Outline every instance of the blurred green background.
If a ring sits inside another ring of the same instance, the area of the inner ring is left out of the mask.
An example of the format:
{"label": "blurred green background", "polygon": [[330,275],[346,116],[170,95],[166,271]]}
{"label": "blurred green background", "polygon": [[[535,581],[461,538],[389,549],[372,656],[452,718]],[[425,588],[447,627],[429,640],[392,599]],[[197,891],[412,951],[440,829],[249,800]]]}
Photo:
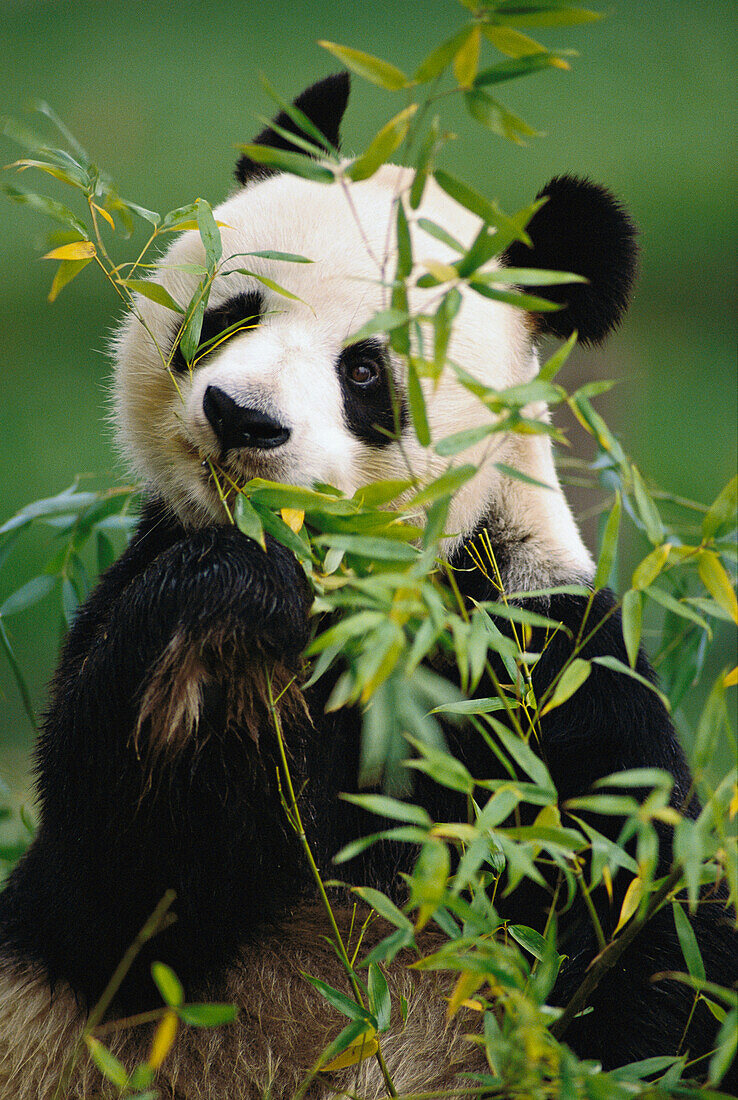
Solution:
{"label": "blurred green background", "polygon": [[[578,49],[570,72],[549,71],[500,88],[500,100],[545,134],[521,149],[482,131],[451,105],[443,120],[459,135],[444,163],[510,210],[527,203],[548,177],[565,171],[585,175],[609,185],[631,209],[642,233],[642,269],[637,297],[624,327],[601,352],[580,354],[563,378],[618,377],[622,382],[599,406],[645,474],[675,492],[710,502],[736,467],[735,317],[734,310],[736,235],[734,220],[737,8],[726,0],[621,0],[608,4],[591,1],[607,17],[595,25],[539,33],[546,45]],[[260,72],[289,97],[338,66],[316,43],[320,37],[376,53],[410,71],[431,48],[461,25],[466,13],[455,0],[375,0],[371,5],[301,0],[287,6],[247,0],[176,4],[168,0],[0,0],[0,113],[22,118],[30,101],[41,97],[52,105],[128,198],[164,212],[202,195],[215,203],[230,190],[236,143],[249,140],[261,127],[255,116],[274,113],[257,80]],[[37,260],[54,226],[44,218],[0,200],[0,367],[5,386],[0,407],[0,521],[31,500],[59,492],[78,474],[109,472],[122,477],[105,420],[109,367],[105,344],[118,311],[113,294],[91,267],[50,307],[45,300],[55,267]],[[51,598],[7,623],[39,708],[56,658],[61,626]],[[0,660],[0,772],[20,795],[28,783],[30,732],[5,662]],[[344,149],[360,148],[399,105],[391,95],[356,79],[344,130]],[[0,574],[0,601],[36,572],[44,559],[32,538],[21,543]],[[52,180],[29,172],[16,184],[59,196]],[[729,662],[732,635],[725,630],[712,667]],[[10,142],[0,138],[3,163],[22,155]]]}

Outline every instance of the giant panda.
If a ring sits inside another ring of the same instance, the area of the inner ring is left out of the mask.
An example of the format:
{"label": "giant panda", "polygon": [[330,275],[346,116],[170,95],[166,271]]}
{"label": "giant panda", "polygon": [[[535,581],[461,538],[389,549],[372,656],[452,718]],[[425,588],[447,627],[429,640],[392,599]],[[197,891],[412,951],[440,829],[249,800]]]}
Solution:
{"label": "giant panda", "polygon": [[[79,613],[66,641],[36,755],[40,821],[37,838],[0,895],[0,1100],[51,1100],[89,1011],[166,890],[176,891],[175,921],[143,945],[107,1013],[131,1024],[106,1041],[125,1064],[134,1066],[148,1052],[152,1025],[134,1019],[162,1003],[149,977],[152,959],[174,967],[190,1000],[236,1001],[238,1022],[210,1031],[184,1028],[156,1081],[164,1097],[236,1100],[290,1097],[341,1024],[301,974],[308,973],[341,987],[343,979],[299,844],[279,803],[277,746],[264,702],[264,662],[278,686],[291,683],[310,635],[310,595],[303,570],[285,547],[269,539],[265,550],[228,523],[206,463],[214,458],[240,482],[256,476],[298,485],[329,483],[348,493],[377,478],[434,477],[444,468],[436,454],[419,446],[409,425],[402,369],[380,337],[344,347],[345,339],[382,306],[381,258],[393,252],[393,204],[412,174],[391,164],[346,191],[266,169],[243,156],[237,166],[237,189],[217,210],[226,254],[282,249],[314,260],[288,269],[271,259],[249,259],[259,273],[288,284],[296,299],[285,300],[245,274],[216,279],[204,319],[203,341],[243,318],[252,321],[188,371],[175,359],[176,388],[156,351],[173,345],[174,315],[145,297],[138,303],[147,327],[128,317],[115,338],[115,418],[121,446],[148,493],[136,535]],[[481,381],[500,388],[535,378],[540,337],[578,332],[583,343],[600,342],[617,324],[628,302],[636,261],[635,230],[608,190],[565,176],[543,190],[546,201],[528,226],[533,248],[514,243],[500,262],[580,273],[589,281],[547,290],[563,308],[536,315],[474,295],[465,295],[448,355]],[[592,582],[593,566],[559,485],[547,434],[504,436],[490,456],[481,444],[469,455],[480,471],[453,499],[444,548],[466,599],[490,599],[489,581],[471,563],[468,548],[481,532],[489,534],[506,587],[517,592]],[[691,799],[691,775],[658,695],[608,668],[595,665],[586,686],[544,719],[540,747],[562,799],[585,792],[604,774],[636,767],[662,767],[673,775],[675,806]],[[676,983],[650,981],[653,973],[684,969],[670,914],[659,916],[604,979],[564,1038],[577,1053],[610,1067],[656,1054],[709,1051],[715,1023],[701,1004],[691,1018],[692,993]],[[324,873],[340,846],[377,825],[337,795],[357,788],[361,719],[355,708],[325,713],[330,676],[282,698],[282,721],[311,846]],[[408,972],[403,956],[387,971],[395,1005],[405,995],[409,1013],[383,1037],[383,1055],[399,1092],[428,1093],[465,1085],[465,1073],[487,1069],[479,1047],[464,1038],[476,1025],[464,1012],[447,1022],[444,978]],[[587,602],[593,634],[583,654],[626,656],[613,596],[602,590],[592,598],[562,594],[521,600],[577,633]],[[479,223],[430,181],[411,225],[415,255],[449,261],[451,252],[417,225],[419,216],[439,222],[468,246]],[[376,887],[403,903],[402,873],[412,870],[413,849],[386,845],[371,847],[341,870],[350,883]],[[447,371],[426,399],[434,439],[479,423],[485,410]],[[553,999],[565,1004],[597,950],[589,920],[574,908],[562,926],[566,959]],[[349,78],[339,74],[308,89],[295,102],[334,146],[346,105]],[[374,1058],[313,1081],[308,1097],[387,1095]],[[183,265],[203,262],[200,236],[187,230],[172,245],[156,278],[180,301],[189,301],[196,279]],[[735,968],[735,952],[715,904],[694,918],[709,976],[718,981]],[[466,811],[453,794],[420,775],[414,794],[436,820],[459,819]],[[477,778],[495,774],[486,745],[470,731],[448,731],[454,750]],[[572,641],[558,631],[533,670],[534,688],[541,693],[566,660]],[[536,926],[542,899],[521,889],[500,903],[502,915]],[[64,1095],[99,1096],[107,1086],[82,1056]],[[256,141],[288,149],[293,122],[283,113]],[[531,482],[505,478],[496,463],[519,469]],[[642,654],[636,668],[646,680],[653,676]],[[600,913],[607,931],[618,908]],[[353,915],[337,907],[345,932]]]}

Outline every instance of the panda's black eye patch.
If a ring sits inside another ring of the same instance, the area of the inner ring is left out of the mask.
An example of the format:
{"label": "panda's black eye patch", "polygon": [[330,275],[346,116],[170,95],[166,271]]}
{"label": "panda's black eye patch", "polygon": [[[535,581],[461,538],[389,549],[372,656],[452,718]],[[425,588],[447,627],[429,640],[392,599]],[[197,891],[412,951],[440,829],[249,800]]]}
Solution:
{"label": "panda's black eye patch", "polygon": [[[234,296],[219,306],[205,309],[196,359],[200,360],[212,352],[219,343],[219,336],[227,339],[229,335],[257,326],[263,313],[263,298],[258,292],[243,292]],[[176,372],[183,372],[188,369],[178,345],[172,358],[172,369]]]}
{"label": "panda's black eye patch", "polygon": [[375,447],[382,447],[387,445],[402,432],[407,422],[407,412],[402,395],[398,393],[388,362],[387,351],[379,341],[368,339],[349,346],[342,352],[338,362],[338,372],[342,390],[345,420],[351,432],[363,442]]}

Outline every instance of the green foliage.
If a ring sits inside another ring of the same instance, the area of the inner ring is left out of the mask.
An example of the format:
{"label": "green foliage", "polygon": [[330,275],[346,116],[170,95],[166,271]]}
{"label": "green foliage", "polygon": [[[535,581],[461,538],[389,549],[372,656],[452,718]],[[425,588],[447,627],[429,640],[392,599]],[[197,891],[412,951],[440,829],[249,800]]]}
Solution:
{"label": "green foliage", "polygon": [[[714,620],[738,620],[732,580],[737,482],[734,478],[708,508],[653,488],[591,403],[608,385],[593,382],[572,393],[554,381],[577,337],[554,353],[533,382],[499,391],[486,387],[446,357],[463,291],[538,312],[558,307],[521,289],[577,281],[574,275],[487,266],[513,240],[528,242],[526,227],[540,203],[510,214],[435,162],[450,136],[434,112],[456,95],[472,122],[516,143],[536,133],[489,93],[491,87],[543,71],[568,69],[567,52],[549,49],[520,31],[593,22],[600,15],[561,0],[463,2],[465,24],[431,50],[412,75],[363,51],[330,43],[322,44],[355,74],[402,98],[402,105],[354,158],[344,162],[300,112],[266,88],[302,131],[289,152],[251,144],[241,149],[256,161],[315,182],[350,187],[396,156],[413,169],[413,179],[396,200],[397,259],[384,308],[349,339],[382,333],[405,362],[410,413],[417,440],[450,463],[434,481],[375,482],[347,498],[331,486],[303,488],[256,479],[237,486],[212,461],[209,466],[227,518],[263,546],[265,531],[295,552],[313,586],[319,625],[310,648],[311,682],[340,667],[328,709],[357,704],[364,712],[360,781],[386,792],[347,798],[392,824],[336,853],[338,865],[383,838],[416,845],[419,852],[404,909],[373,888],[355,888],[356,896],[392,928],[362,959],[349,959],[305,833],[274,706],[275,731],[282,750],[283,806],[305,849],[351,988],[350,996],[312,975],[305,977],[336,1011],[336,1037],[311,1074],[377,1057],[390,1095],[397,1095],[382,1060],[381,1036],[408,1004],[393,1004],[383,969],[403,948],[416,949],[414,969],[448,971],[453,984],[449,1013],[475,1009],[490,1072],[470,1082],[469,1093],[608,1098],[714,1095],[735,1053],[737,1000],[733,991],[708,982],[690,919],[711,885],[724,880],[733,904],[738,900],[735,769],[714,783],[708,767],[719,736],[735,742],[724,700],[736,670],[716,677],[699,724],[692,766],[704,809],[694,822],[670,804],[671,778],[652,769],[607,777],[595,791],[561,805],[546,765],[534,751],[542,717],[584,688],[593,663],[579,656],[588,637],[585,622],[569,662],[542,698],[534,698],[530,674],[541,654],[528,651],[532,627],[562,628],[518,605],[519,593],[505,592],[490,541],[480,540],[476,563],[500,593],[496,602],[465,607],[439,551],[452,496],[476,471],[458,455],[499,432],[562,434],[526,411],[532,403],[566,404],[594,442],[596,458],[578,473],[601,490],[604,521],[594,588],[615,582],[623,525],[637,531],[645,551],[620,600],[628,665],[606,657],[595,661],[646,684],[634,668],[641,637],[650,633],[667,700],[674,710],[703,671]],[[85,209],[81,216],[51,197],[3,184],[3,194],[64,226],[68,239],[45,256],[58,261],[50,301],[93,262],[140,323],[139,294],[180,317],[177,345],[191,371],[213,342],[200,343],[202,321],[213,281],[237,269],[291,300],[289,287],[230,263],[210,206],[203,198],[163,215],[124,199],[45,103],[40,106],[66,146],[58,149],[11,120],[3,131],[30,154],[10,167],[40,172],[69,187]],[[595,1063],[579,1061],[563,1044],[569,1022],[630,941],[670,904],[686,970],[678,976],[722,1023],[708,1070],[675,1051],[604,1074]],[[0,528],[0,568],[24,537],[50,531],[53,549],[45,565],[0,605],[0,642],[32,724],[35,709],[5,621],[54,594],[67,622],[90,588],[90,576],[115,559],[114,532],[130,533],[135,489],[127,486],[91,491],[74,485],[56,497],[31,503]],[[148,1060],[129,1072],[97,1036],[94,1012],[85,1039],[98,1071],[127,1097],[153,1098],[155,1075],[173,1045],[180,1023],[216,1027],[234,1018],[232,1005],[188,1005],[176,974],[157,962],[152,973],[163,1000]],[[467,250],[441,226],[421,217],[417,226],[455,251],[454,263],[414,267],[406,212],[417,209],[430,174],[450,198],[483,221],[476,239]],[[601,952],[567,1006],[547,1003],[563,958],[557,949],[558,904],[579,894],[589,909]],[[488,423],[437,441],[431,438],[424,397],[448,369],[488,412]],[[196,228],[206,254],[191,301],[178,303],[148,274],[162,267],[153,250],[172,232]],[[544,930],[504,923],[494,903],[527,879],[542,884],[544,871],[558,882]],[[447,751],[441,718],[471,724],[508,774],[502,781],[471,773]],[[467,797],[469,815],[462,823],[435,822],[410,799],[414,770]],[[608,893],[617,874],[630,876],[614,930],[606,936],[590,896],[595,889]],[[667,874],[657,876],[658,823],[674,828],[674,856]],[[111,258],[139,218],[149,236],[132,261]],[[578,815],[584,811],[627,818],[616,843]],[[432,920],[447,939],[432,955],[419,956],[415,936]],[[439,289],[434,313],[411,312],[408,291],[415,286]],[[291,252],[250,253],[289,264],[311,262]],[[473,697],[484,676],[494,684],[495,695]],[[0,847],[0,860],[16,859],[22,845]],[[533,825],[520,826],[520,808],[534,806]],[[176,389],[171,353],[157,349]],[[525,474],[499,463],[502,475],[531,482]],[[432,669],[454,668],[459,689]],[[620,789],[636,785],[646,792],[641,802]],[[498,656],[508,679],[500,684],[492,663]],[[501,634],[494,617],[510,623],[511,637]],[[153,926],[132,946],[128,967]]]}

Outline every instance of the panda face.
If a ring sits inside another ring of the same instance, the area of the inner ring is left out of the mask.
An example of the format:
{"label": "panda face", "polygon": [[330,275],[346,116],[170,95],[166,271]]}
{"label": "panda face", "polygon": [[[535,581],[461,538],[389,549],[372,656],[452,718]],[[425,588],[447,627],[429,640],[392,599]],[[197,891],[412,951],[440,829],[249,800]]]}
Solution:
{"label": "panda face", "polygon": [[[243,155],[235,172],[241,188],[214,212],[221,227],[223,258],[205,313],[201,342],[215,341],[190,369],[176,348],[176,314],[144,297],[137,301],[139,317],[129,315],[116,336],[115,417],[120,445],[138,476],[190,526],[227,520],[212,470],[218,469],[222,490],[258,477],[304,486],[327,482],[350,494],[373,480],[411,477],[421,484],[441,475],[449,464],[433,448],[446,436],[490,422],[491,414],[446,366],[437,385],[423,382],[432,446],[420,447],[408,419],[404,365],[380,337],[354,338],[368,320],[389,306],[396,263],[396,203],[411,185],[412,171],[387,164],[365,182],[322,184],[271,172]],[[500,389],[532,380],[538,369],[536,338],[543,333],[564,337],[576,329],[583,342],[599,342],[618,322],[627,304],[635,269],[634,227],[612,194],[586,181],[565,177],[553,180],[541,194],[547,200],[526,228],[533,247],[515,241],[494,263],[576,272],[587,282],[539,289],[561,306],[558,312],[532,315],[464,289],[447,356],[485,386]],[[486,524],[506,546],[515,588],[591,577],[592,564],[559,486],[548,436],[494,433],[463,453],[458,460],[475,464],[479,472],[455,495],[449,515],[445,551]],[[419,210],[408,211],[416,276],[430,259],[449,264],[457,254],[422,228],[422,217],[441,225],[467,249],[482,224],[469,211],[452,201],[430,178]],[[345,73],[308,88],[294,104],[335,147],[349,88]],[[155,277],[183,307],[191,300],[199,277],[186,269],[205,260],[199,232],[187,231],[172,245]],[[287,150],[296,125],[284,111],[255,141]],[[411,312],[434,314],[445,288],[409,290]],[[263,251],[297,253],[313,262],[291,263],[252,255]],[[547,489],[504,475],[499,467],[511,467]],[[529,417],[547,418],[545,407],[524,409]]]}
{"label": "panda face", "polygon": [[[177,329],[176,315],[144,298],[137,303],[150,332],[133,317],[127,319],[117,339],[117,418],[121,443],[140,475],[190,524],[225,519],[207,460],[219,465],[237,484],[256,476],[302,485],[331,483],[349,494],[372,479],[415,477],[424,482],[446,470],[447,461],[418,445],[408,419],[403,368],[379,336],[352,342],[349,337],[389,302],[385,284],[394,273],[394,199],[411,179],[405,170],[386,165],[372,180],[352,185],[348,195],[340,185],[321,185],[281,174],[244,188],[216,210],[223,240],[224,272],[214,282],[203,324],[202,343],[235,324],[244,324],[189,369],[176,352],[169,375],[156,346],[168,355]],[[537,366],[526,317],[521,311],[469,294],[456,322],[449,355],[484,383],[500,388],[532,378]],[[423,203],[412,219],[413,248],[420,265],[428,258],[450,263],[452,251],[416,226],[419,216],[443,223],[463,243],[470,244],[479,228],[478,220],[430,186]],[[433,440],[488,421],[490,413],[446,371],[439,385],[425,387]],[[199,233],[188,230],[172,246],[156,279],[184,306],[195,289],[196,277],[177,268],[204,260]],[[459,506],[458,527],[468,532],[482,518],[480,509],[468,506],[490,492],[477,486]],[[493,437],[495,442],[463,456],[464,461],[504,460],[510,443]],[[314,262],[302,265],[241,255],[271,249],[299,253]],[[417,290],[411,308],[436,310],[439,290]],[[296,298],[286,298],[250,276],[235,273],[242,266],[280,284]]]}

